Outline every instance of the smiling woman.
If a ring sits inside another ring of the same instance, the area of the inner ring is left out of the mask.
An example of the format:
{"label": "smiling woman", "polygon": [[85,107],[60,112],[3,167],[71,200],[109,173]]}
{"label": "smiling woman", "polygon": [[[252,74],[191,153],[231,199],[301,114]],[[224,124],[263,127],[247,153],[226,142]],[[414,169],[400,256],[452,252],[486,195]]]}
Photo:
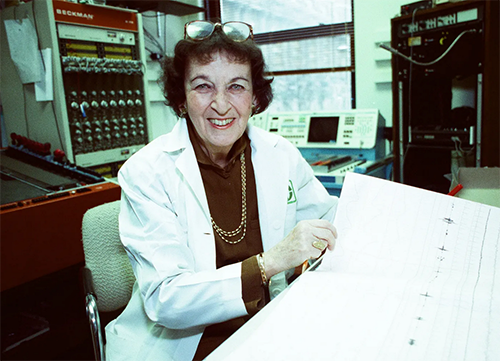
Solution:
{"label": "smiling woman", "polygon": [[306,260],[318,257],[326,247],[333,249],[337,233],[332,224],[338,199],[329,195],[295,147],[283,138],[248,125],[249,116],[267,110],[272,98],[271,80],[263,76],[265,65],[260,49],[252,42],[252,28],[244,23],[216,24],[200,21],[187,24],[185,28],[186,39],[177,43],[174,56],[163,62],[164,93],[167,103],[181,119],[170,133],[156,139],[132,156],[122,167],[118,177],[122,191],[122,208],[120,214],[120,236],[129,256],[137,281],[129,304],[123,313],[106,327],[106,355],[108,360],[200,360],[204,358],[262,308],[287,285],[286,279]]}

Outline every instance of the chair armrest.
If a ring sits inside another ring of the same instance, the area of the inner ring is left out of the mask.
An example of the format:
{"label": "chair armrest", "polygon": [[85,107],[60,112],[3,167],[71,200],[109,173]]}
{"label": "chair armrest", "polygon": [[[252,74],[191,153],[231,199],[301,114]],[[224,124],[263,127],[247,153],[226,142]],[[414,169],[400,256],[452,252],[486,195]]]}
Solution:
{"label": "chair armrest", "polygon": [[81,270],[81,273],[83,288],[85,296],[89,295],[90,294],[94,296],[97,301],[97,296],[94,289],[92,273],[90,269],[84,266]]}
{"label": "chair armrest", "polygon": [[97,297],[93,286],[92,273],[90,269],[86,267],[82,267],[81,272],[82,282],[84,290],[85,298],[86,313],[88,318],[94,349],[94,353],[96,361],[105,361],[104,348],[104,344],[99,312],[97,305]]}

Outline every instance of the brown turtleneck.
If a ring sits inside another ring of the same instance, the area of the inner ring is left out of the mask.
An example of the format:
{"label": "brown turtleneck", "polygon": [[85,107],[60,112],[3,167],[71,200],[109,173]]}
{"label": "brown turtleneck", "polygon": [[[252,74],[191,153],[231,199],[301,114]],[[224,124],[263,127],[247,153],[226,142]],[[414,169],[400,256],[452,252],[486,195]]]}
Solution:
{"label": "brown turtleneck", "polygon": [[[229,164],[224,168],[216,165],[202,149],[200,144],[202,141],[190,121],[187,120],[190,139],[193,145],[203,181],[212,218],[219,227],[226,231],[231,231],[237,228],[241,223],[242,201],[241,170],[240,153],[245,152],[246,174],[247,228],[245,238],[235,245],[225,242],[214,230],[216,250],[216,268],[242,261],[242,275],[241,279],[243,298],[249,316],[234,319],[218,324],[208,326],[205,330],[197,350],[194,360],[202,360],[263,307],[270,300],[267,288],[262,285],[260,272],[255,255],[263,251],[259,222],[257,198],[255,177],[251,160],[251,153],[250,140],[246,134],[236,141],[229,153]],[[237,240],[241,237],[241,233],[228,240]]]}

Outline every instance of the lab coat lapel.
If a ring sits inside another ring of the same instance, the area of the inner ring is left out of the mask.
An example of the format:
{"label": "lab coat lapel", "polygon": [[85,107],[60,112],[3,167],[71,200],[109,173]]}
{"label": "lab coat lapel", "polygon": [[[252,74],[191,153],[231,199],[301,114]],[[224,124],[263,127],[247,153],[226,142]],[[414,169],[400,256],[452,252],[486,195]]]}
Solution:
{"label": "lab coat lapel", "polygon": [[175,159],[176,171],[180,173],[181,182],[185,185],[191,195],[185,197],[186,214],[188,215],[188,238],[191,249],[196,260],[197,270],[215,269],[215,245],[212,226],[211,225],[209,208],[201,175],[193,148],[190,142],[186,122],[185,120],[181,120],[174,128],[170,134],[171,136],[165,149],[174,157],[177,152],[177,159]]}
{"label": "lab coat lapel", "polygon": [[178,153],[178,157],[175,162],[177,168],[182,175],[184,182],[188,184],[192,193],[194,194],[198,204],[203,210],[207,223],[210,219],[210,213],[201,175],[193,148],[190,142],[187,127],[186,119],[181,119],[174,127],[167,140],[166,141],[165,150],[172,154]]}
{"label": "lab coat lapel", "polygon": [[[273,137],[257,128],[249,126],[248,133],[252,147],[252,158],[256,181],[259,212],[259,220],[261,229],[263,245],[265,252],[284,237],[284,222],[286,214],[287,199],[288,193],[288,158],[285,153],[276,147],[277,142],[277,138]],[[268,161],[272,158],[273,162]]]}
{"label": "lab coat lapel", "polygon": [[187,147],[179,157],[176,162],[177,169],[182,173],[184,180],[189,186],[191,191],[195,196],[197,203],[203,210],[207,223],[210,219],[210,213],[207,200],[203,183],[197,161],[192,147]]}

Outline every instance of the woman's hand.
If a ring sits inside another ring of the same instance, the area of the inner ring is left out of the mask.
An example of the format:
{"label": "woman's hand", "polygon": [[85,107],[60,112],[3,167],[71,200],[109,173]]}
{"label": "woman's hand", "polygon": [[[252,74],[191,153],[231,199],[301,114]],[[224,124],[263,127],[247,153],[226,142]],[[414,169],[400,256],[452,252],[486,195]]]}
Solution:
{"label": "woman's hand", "polygon": [[266,274],[268,279],[276,274],[288,269],[296,267],[303,263],[305,260],[318,258],[326,247],[333,251],[337,236],[337,232],[334,226],[329,221],[317,219],[319,220],[307,220],[299,222],[289,234],[280,242],[268,251],[263,254]]}

